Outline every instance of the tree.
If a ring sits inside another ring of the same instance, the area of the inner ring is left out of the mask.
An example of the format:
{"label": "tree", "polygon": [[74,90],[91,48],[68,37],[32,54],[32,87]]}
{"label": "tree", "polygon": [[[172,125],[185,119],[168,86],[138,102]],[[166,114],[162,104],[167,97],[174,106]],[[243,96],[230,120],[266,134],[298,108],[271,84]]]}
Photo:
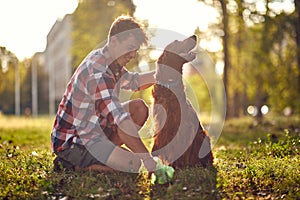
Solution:
{"label": "tree", "polygon": [[[223,30],[222,42],[223,40],[224,78],[223,76],[228,101],[227,108],[227,117],[237,117],[244,113],[248,104],[254,104],[259,110],[257,117],[259,119],[263,116],[259,109],[265,104],[271,106],[275,112],[279,112],[286,106],[299,107],[298,99],[300,93],[295,91],[295,85],[300,85],[299,78],[299,66],[296,70],[295,63],[299,58],[299,41],[293,44],[293,38],[299,39],[299,13],[295,19],[295,12],[291,13],[271,6],[277,3],[275,0],[257,0],[253,1],[243,0],[216,0],[212,1],[205,1],[219,10],[222,19],[218,28]],[[290,51],[297,48],[298,51]],[[290,28],[295,25],[296,29]],[[298,7],[299,2],[295,1]],[[280,3],[285,3],[285,0]],[[295,52],[298,52],[297,56]]]}
{"label": "tree", "polygon": [[[251,21],[253,26],[249,26],[253,33],[252,37],[256,37],[258,41],[253,41],[253,54],[252,58],[255,59],[256,64],[254,66],[252,73],[255,77],[252,77],[255,87],[254,103],[259,111],[256,117],[259,121],[262,117],[261,108],[265,103],[272,107],[273,111],[280,112],[287,106],[297,107],[297,100],[299,97],[294,86],[297,85],[297,75],[300,72],[295,67],[296,56],[292,50],[297,48],[296,45],[291,43],[293,40],[295,32],[293,29],[293,13],[288,13],[283,10],[275,10],[270,6],[275,1],[270,0],[266,1],[256,1],[252,3],[244,4],[249,11],[249,21]],[[259,2],[261,7],[260,9],[253,9]]]}
{"label": "tree", "polygon": [[0,76],[0,111],[4,112],[5,113],[13,113],[14,111],[14,89],[15,71],[15,67],[14,63],[17,59],[15,55],[4,47],[0,47]]}
{"label": "tree", "polygon": [[296,17],[295,23],[295,27],[296,37],[295,36],[297,47],[297,57],[298,73],[298,92],[300,95],[300,4],[299,0],[294,0]]}
{"label": "tree", "polygon": [[135,10],[135,7],[131,0],[116,0],[112,1],[102,0],[80,0],[77,8],[73,15],[72,22],[73,28],[72,35],[73,43],[71,52],[72,56],[72,60],[73,70],[75,70],[80,63],[87,54],[93,49],[94,49],[100,45],[103,45],[103,43],[107,38],[108,32],[111,24],[117,16],[122,15],[130,15],[132,16]]}
{"label": "tree", "polygon": [[[228,79],[230,67],[230,63],[229,44],[229,17],[227,11],[227,0],[218,0],[221,6],[222,13],[223,19],[222,17],[223,28],[223,32],[224,34],[222,38],[223,44],[224,62],[224,73],[223,78],[226,94],[227,94],[227,98],[230,98],[229,93],[229,84]],[[227,101],[227,113],[227,117],[231,117],[233,115],[230,111],[232,110],[229,109],[229,101]]]}
{"label": "tree", "polygon": [[26,103],[24,102],[28,101],[28,90],[26,90],[27,86],[27,85],[23,83],[25,82],[27,75],[27,70],[24,68],[23,63],[20,63],[15,55],[4,47],[0,47],[0,111],[1,111],[6,114],[11,114],[15,113],[15,87],[16,65],[20,66],[19,67],[19,75],[18,73],[21,89],[20,87],[21,99],[20,98],[21,109]]}

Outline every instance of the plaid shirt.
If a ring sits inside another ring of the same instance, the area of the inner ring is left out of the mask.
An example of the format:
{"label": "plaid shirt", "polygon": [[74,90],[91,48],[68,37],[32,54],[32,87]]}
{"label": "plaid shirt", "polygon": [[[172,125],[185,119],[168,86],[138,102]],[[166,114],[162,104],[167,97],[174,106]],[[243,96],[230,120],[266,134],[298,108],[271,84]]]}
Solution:
{"label": "plaid shirt", "polygon": [[120,73],[120,79],[116,79],[114,74],[111,70],[111,62],[112,60],[107,50],[107,46],[93,51],[87,56],[76,70],[67,86],[65,93],[59,105],[51,135],[52,149],[55,153],[71,147],[73,143],[83,145],[104,134],[102,133],[109,134],[123,119],[130,118],[130,114],[123,109],[118,97],[120,88],[133,91],[138,90],[138,73],[134,73],[127,71],[125,67],[121,67]]}

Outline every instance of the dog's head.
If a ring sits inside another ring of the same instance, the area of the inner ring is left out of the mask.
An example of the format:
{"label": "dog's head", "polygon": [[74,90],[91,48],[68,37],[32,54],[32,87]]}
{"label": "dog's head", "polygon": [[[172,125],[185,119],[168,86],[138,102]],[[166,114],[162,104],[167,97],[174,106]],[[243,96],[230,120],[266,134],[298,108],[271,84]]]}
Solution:
{"label": "dog's head", "polygon": [[181,72],[183,64],[184,64],[191,61],[195,59],[196,55],[192,52],[190,51],[195,48],[197,41],[197,35],[193,35],[182,41],[180,41],[176,40],[166,46],[163,53],[159,58],[158,60],[158,64],[162,64]]}

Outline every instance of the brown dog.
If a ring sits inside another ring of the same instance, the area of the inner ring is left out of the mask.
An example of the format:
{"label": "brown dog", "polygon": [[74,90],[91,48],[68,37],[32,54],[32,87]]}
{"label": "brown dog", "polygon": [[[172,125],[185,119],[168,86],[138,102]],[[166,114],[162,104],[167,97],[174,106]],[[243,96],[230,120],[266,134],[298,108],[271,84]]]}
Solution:
{"label": "brown dog", "polygon": [[152,92],[154,99],[153,115],[155,124],[154,131],[154,144],[151,155],[160,157],[165,163],[169,164],[175,168],[181,168],[195,166],[201,166],[205,167],[213,163],[213,156],[211,149],[210,139],[206,130],[204,130],[198,118],[196,113],[192,107],[186,96],[182,79],[182,72],[183,64],[195,59],[195,54],[190,52],[196,45],[197,37],[194,35],[182,41],[175,41],[169,44],[157,61],[156,76],[157,81]]}

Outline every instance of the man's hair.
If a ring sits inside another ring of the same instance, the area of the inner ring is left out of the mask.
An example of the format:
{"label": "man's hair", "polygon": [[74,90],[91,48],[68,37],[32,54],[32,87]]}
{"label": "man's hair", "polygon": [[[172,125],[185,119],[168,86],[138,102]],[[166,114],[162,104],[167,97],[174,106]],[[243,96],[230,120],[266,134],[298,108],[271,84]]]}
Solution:
{"label": "man's hair", "polygon": [[135,21],[132,17],[128,16],[119,16],[119,17],[115,19],[115,20],[112,24],[109,31],[109,40],[112,36],[116,36],[120,41],[123,41],[132,35],[133,36],[137,39],[140,45],[147,45],[148,41],[148,39],[145,32],[144,31],[142,25]]}

